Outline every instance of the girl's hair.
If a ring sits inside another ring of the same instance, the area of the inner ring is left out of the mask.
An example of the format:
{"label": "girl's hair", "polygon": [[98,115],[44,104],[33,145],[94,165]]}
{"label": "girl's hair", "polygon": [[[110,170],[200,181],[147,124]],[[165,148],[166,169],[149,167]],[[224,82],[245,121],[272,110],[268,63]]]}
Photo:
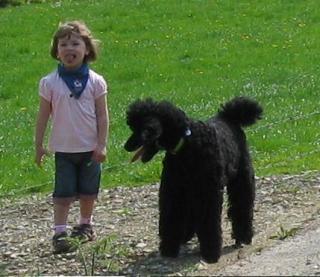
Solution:
{"label": "girl's hair", "polygon": [[99,41],[93,38],[90,31],[87,27],[84,22],[78,21],[70,21],[62,24],[60,22],[58,29],[54,35],[52,42],[51,49],[50,53],[53,58],[59,60],[57,56],[58,48],[58,43],[59,39],[60,39],[74,35],[80,36],[84,41],[87,49],[89,53],[83,58],[85,63],[96,60],[97,56],[98,49],[98,45]]}

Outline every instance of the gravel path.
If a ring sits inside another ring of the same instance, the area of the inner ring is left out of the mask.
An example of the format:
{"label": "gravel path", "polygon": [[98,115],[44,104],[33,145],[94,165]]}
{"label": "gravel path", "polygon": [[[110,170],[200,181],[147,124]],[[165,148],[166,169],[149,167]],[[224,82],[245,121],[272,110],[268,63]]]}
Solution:
{"label": "gravel path", "polygon": [[320,276],[320,220],[318,219],[310,225],[304,233],[296,236],[280,243],[270,249],[261,252],[261,253],[250,256],[231,265],[216,273],[217,275],[230,276]]}
{"label": "gravel path", "polygon": [[[223,254],[218,263],[209,265],[200,261],[197,239],[193,239],[181,252],[178,259],[164,259],[158,256],[158,184],[135,188],[120,188],[102,191],[95,210],[95,228],[99,238],[96,242],[83,245],[76,252],[62,255],[52,255],[51,243],[52,205],[50,196],[34,195],[19,199],[0,199],[0,275],[118,275],[162,275],[187,276],[198,275],[204,276],[221,275],[294,275],[300,274],[311,275],[319,275],[319,241],[320,179],[320,172],[308,172],[300,175],[290,176],[276,176],[265,178],[257,178],[257,193],[255,209],[255,233],[253,244],[240,249],[234,249],[231,237],[230,224],[223,209],[223,237],[224,241]],[[79,208],[76,202],[69,216],[70,225],[76,223]]]}

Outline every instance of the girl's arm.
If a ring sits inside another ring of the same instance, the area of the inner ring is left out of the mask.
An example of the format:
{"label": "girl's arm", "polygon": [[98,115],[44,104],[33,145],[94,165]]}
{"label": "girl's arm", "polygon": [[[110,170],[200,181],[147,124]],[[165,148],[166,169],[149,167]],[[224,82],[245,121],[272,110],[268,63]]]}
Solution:
{"label": "girl's arm", "polygon": [[45,156],[48,152],[43,145],[43,141],[49,117],[51,112],[51,108],[50,103],[42,97],[40,97],[40,105],[36,124],[35,137],[35,149],[36,153],[35,160],[36,164],[40,167],[43,160],[44,154]]}
{"label": "girl's arm", "polygon": [[100,163],[100,162],[104,162],[106,158],[106,144],[108,136],[109,126],[109,118],[107,104],[105,95],[101,95],[95,102],[97,120],[98,136],[98,143],[96,148],[93,153],[92,159]]}

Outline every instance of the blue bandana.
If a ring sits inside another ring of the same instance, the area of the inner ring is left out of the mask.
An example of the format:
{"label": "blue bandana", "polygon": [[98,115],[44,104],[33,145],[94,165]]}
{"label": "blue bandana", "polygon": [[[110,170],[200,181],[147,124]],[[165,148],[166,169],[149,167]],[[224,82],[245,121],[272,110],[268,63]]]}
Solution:
{"label": "blue bandana", "polygon": [[74,97],[77,99],[79,99],[86,86],[89,76],[89,69],[88,65],[84,63],[81,67],[75,70],[67,70],[63,65],[59,64],[58,65],[58,73],[60,77],[61,77],[68,87],[71,92],[70,97]]}

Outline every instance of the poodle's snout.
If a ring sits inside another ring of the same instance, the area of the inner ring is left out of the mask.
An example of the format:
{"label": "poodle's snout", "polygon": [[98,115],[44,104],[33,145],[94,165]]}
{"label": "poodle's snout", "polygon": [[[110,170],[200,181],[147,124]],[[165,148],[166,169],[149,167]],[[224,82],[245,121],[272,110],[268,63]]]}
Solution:
{"label": "poodle's snout", "polygon": [[126,151],[131,152],[137,150],[142,144],[142,143],[140,139],[139,140],[137,136],[133,135],[132,136],[131,135],[125,144],[124,147]]}
{"label": "poodle's snout", "polygon": [[143,131],[141,134],[141,138],[144,143],[147,142],[149,142],[155,139],[153,138],[155,137],[153,133],[147,130]]}

